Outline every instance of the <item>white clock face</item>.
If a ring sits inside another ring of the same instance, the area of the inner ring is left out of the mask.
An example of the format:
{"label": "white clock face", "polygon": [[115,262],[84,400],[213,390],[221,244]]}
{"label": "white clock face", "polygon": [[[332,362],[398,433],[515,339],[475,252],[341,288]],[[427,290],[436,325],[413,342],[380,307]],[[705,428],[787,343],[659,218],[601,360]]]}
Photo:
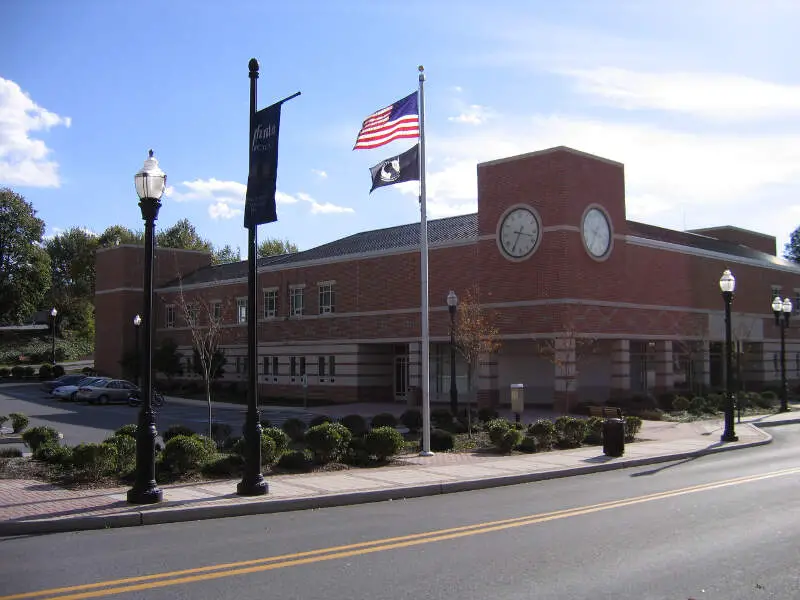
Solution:
{"label": "white clock face", "polygon": [[512,259],[520,259],[525,258],[532,254],[536,247],[539,240],[540,230],[539,221],[532,211],[526,208],[520,207],[512,210],[503,218],[498,231],[500,248]]}
{"label": "white clock face", "polygon": [[611,243],[611,229],[609,221],[604,212],[597,208],[591,208],[585,215],[582,227],[582,235],[588,252],[593,256],[597,258],[603,257],[608,253]]}

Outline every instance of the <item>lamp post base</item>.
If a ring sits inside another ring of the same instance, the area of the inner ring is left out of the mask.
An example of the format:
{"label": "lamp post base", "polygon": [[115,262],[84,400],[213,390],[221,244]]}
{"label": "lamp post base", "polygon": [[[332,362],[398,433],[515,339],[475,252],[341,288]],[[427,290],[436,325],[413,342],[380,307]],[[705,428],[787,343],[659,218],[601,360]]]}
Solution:
{"label": "lamp post base", "polygon": [[140,489],[134,487],[127,492],[127,502],[133,504],[155,504],[161,502],[163,499],[163,491],[157,487],[151,487]]}
{"label": "lamp post base", "polygon": [[244,479],[237,484],[237,495],[244,496],[257,496],[266,495],[268,492],[268,484],[260,474],[257,478],[251,480],[249,479]]}
{"label": "lamp post base", "polygon": [[738,441],[739,438],[733,433],[728,432],[724,432],[722,436],[721,437],[721,441],[724,442],[734,442]]}
{"label": "lamp post base", "polygon": [[419,454],[420,457],[430,457],[434,456],[434,453],[431,451],[421,451]]}

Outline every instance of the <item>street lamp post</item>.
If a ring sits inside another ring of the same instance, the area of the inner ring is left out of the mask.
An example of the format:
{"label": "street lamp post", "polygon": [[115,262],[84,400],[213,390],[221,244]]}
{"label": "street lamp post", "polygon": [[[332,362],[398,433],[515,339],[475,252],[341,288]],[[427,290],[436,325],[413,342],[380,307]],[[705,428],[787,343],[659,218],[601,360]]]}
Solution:
{"label": "street lamp post", "polygon": [[56,326],[56,317],[58,313],[57,308],[53,307],[50,312],[51,320],[51,328],[52,334],[51,338],[52,342],[51,351],[51,362],[54,367],[56,363],[55,348]]}
{"label": "street lamp post", "polygon": [[141,367],[142,363],[140,353],[140,328],[142,320],[139,314],[136,314],[133,320],[133,324],[135,329],[135,374],[136,372],[135,381],[136,385],[140,386]]}
{"label": "street lamp post", "polygon": [[458,395],[456,379],[456,357],[455,334],[455,319],[458,302],[458,297],[452,289],[448,294],[447,299],[447,303],[450,316],[450,409],[453,416],[457,416],[458,404]]}
{"label": "street lamp post", "polygon": [[738,437],[735,435],[734,414],[732,351],[731,310],[735,287],[735,279],[730,270],[726,269],[719,280],[719,284],[725,306],[725,364],[726,368],[725,391],[725,406],[724,431],[721,437],[721,441],[726,442],[738,441]]}
{"label": "street lamp post", "polygon": [[793,308],[791,300],[787,297],[782,300],[779,296],[773,299],[772,306],[776,326],[780,327],[780,356],[781,378],[780,399],[781,403],[780,412],[788,412],[788,387],[786,370],[785,332],[789,325],[790,317]]}
{"label": "street lamp post", "polygon": [[157,435],[155,417],[152,406],[153,288],[154,229],[161,203],[160,199],[166,187],[166,175],[159,167],[151,149],[143,167],[135,176],[136,191],[140,199],[139,205],[145,226],[144,293],[143,311],[144,335],[143,361],[140,366],[142,381],[142,396],[143,400],[139,415],[136,439],[136,465],[134,486],[127,492],[127,502],[134,504],[154,504],[163,500],[162,490],[158,488],[155,478],[155,443]]}

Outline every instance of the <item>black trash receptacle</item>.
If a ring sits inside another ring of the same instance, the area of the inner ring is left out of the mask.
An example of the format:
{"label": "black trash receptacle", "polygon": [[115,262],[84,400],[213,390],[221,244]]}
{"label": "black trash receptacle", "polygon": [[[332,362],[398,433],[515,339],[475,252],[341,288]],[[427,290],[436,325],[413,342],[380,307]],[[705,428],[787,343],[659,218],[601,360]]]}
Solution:
{"label": "black trash receptacle", "polygon": [[624,455],[625,421],[619,418],[609,418],[604,421],[603,428],[603,451],[606,456],[618,457]]}

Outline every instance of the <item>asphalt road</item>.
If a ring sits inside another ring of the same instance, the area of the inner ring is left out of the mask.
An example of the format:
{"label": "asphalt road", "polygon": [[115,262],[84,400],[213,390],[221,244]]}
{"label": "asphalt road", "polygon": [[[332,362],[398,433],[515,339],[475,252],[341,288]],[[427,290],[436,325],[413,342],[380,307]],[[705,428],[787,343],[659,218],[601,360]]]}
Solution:
{"label": "asphalt road", "polygon": [[[64,434],[64,444],[74,445],[83,442],[101,442],[122,425],[136,423],[139,409],[125,404],[93,405],[82,403],[62,402],[39,390],[38,383],[0,387],[0,414],[8,415],[13,412],[21,412],[31,418],[31,426],[42,425],[51,426]],[[162,432],[171,425],[182,424],[202,433],[207,431],[208,415],[206,402],[167,398],[166,403],[157,411],[157,429]],[[220,403],[213,403],[214,422],[228,423],[236,436],[244,424],[245,406]],[[307,422],[314,415],[301,410],[285,410],[269,408],[261,410],[262,418],[278,426],[291,417],[301,418]]]}
{"label": "asphalt road", "polygon": [[334,599],[611,599],[728,600],[795,599],[800,597],[800,460],[800,424],[771,429],[776,440],[770,445],[683,461],[488,490],[348,507],[145,527],[0,539],[0,599],[54,597],[74,599],[96,597],[152,598],[329,600]]}

